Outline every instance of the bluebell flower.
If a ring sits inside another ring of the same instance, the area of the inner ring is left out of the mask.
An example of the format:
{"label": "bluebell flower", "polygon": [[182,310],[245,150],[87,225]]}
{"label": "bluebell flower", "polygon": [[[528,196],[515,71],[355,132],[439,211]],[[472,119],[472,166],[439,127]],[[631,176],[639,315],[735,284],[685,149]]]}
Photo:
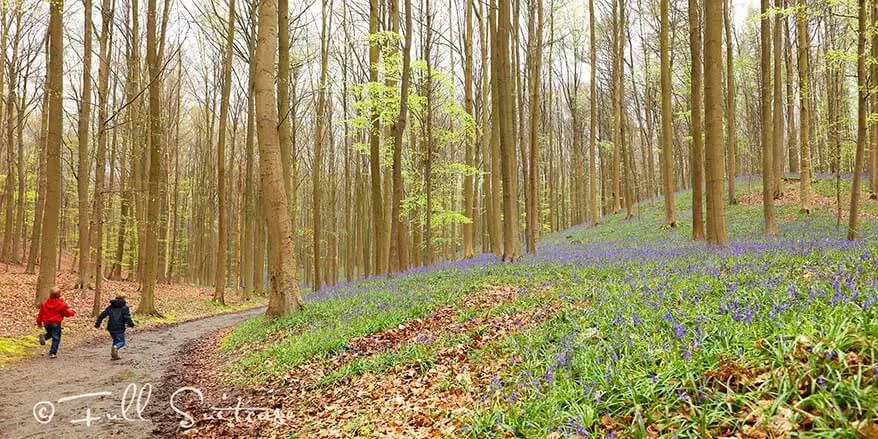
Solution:
{"label": "bluebell flower", "polygon": [[687,331],[686,331],[685,327],[681,324],[675,324],[673,330],[674,338],[678,340],[683,338],[686,334]]}

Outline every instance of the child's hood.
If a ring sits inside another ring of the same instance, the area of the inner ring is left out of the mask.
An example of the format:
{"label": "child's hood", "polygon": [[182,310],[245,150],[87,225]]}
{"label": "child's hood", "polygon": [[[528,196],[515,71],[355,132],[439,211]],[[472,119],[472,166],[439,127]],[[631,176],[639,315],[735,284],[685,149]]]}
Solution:
{"label": "child's hood", "polygon": [[43,306],[48,310],[56,311],[67,307],[67,305],[63,298],[49,298],[44,302]]}
{"label": "child's hood", "polygon": [[121,308],[127,306],[126,300],[122,299],[113,299],[111,300],[110,301],[110,306],[116,308]]}

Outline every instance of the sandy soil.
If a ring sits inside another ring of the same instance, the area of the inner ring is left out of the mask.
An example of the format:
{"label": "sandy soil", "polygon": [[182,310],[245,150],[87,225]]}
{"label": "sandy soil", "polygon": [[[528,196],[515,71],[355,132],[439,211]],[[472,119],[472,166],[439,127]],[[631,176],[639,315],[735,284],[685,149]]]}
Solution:
{"label": "sandy soil", "polygon": [[[171,410],[168,400],[156,396],[169,394],[167,389],[160,389],[166,374],[178,358],[177,354],[189,344],[264,311],[263,308],[236,313],[220,315],[156,329],[130,331],[127,335],[128,346],[120,352],[122,360],[110,361],[110,336],[100,341],[66,350],[63,341],[57,359],[51,359],[46,355],[19,363],[12,367],[0,370],[0,438],[55,438],[156,437],[150,414],[158,410]],[[100,394],[79,398],[74,397],[93,393]]]}

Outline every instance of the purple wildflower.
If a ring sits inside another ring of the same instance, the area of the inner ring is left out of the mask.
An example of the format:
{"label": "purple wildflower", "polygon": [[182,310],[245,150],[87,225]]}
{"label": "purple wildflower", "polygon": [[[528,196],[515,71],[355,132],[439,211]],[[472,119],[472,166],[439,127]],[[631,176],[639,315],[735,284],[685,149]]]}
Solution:
{"label": "purple wildflower", "polygon": [[686,328],[681,324],[676,324],[673,328],[673,332],[674,338],[678,340],[683,338],[686,334]]}

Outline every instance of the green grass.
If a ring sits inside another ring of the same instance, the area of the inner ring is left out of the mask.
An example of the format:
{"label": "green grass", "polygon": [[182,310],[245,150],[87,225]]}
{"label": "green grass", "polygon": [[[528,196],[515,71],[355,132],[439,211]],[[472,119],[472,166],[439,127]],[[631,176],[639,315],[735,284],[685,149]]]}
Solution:
{"label": "green grass", "polygon": [[[613,431],[641,438],[654,434],[701,438],[707,430],[716,436],[757,429],[794,435],[856,436],[854,421],[875,422],[878,417],[878,304],[878,221],[878,202],[863,201],[860,242],[846,243],[846,220],[837,230],[835,219],[824,205],[808,216],[792,205],[778,207],[779,233],[775,238],[762,236],[761,206],[727,206],[731,250],[714,250],[691,240],[690,193],[677,193],[678,228],[663,228],[662,200],[637,206],[633,219],[625,220],[619,215],[605,217],[599,227],[577,227],[544,237],[538,255],[514,264],[499,264],[487,260],[455,264],[390,279],[373,279],[314,294],[304,311],[269,323],[258,317],[241,324],[223,341],[222,348],[238,353],[226,370],[228,378],[242,383],[271,382],[307,361],[320,361],[343,351],[351,338],[394,327],[448,305],[459,308],[454,322],[526,311],[558,298],[566,305],[542,323],[493,342],[467,354],[468,363],[507,363],[487,388],[468,388],[482,402],[463,421],[468,427],[463,434],[469,437],[571,435]],[[436,351],[449,343],[467,343],[466,339],[440,335],[433,343],[403,343],[399,348],[355,359],[319,380],[318,387],[334,384],[368,373],[381,374],[401,365],[429,366],[437,360]],[[466,309],[457,304],[464,295],[503,284],[536,291],[486,309]],[[817,180],[814,191],[825,197],[834,197],[834,180]],[[760,191],[758,181],[738,183],[739,196]],[[850,182],[842,182],[842,208],[846,209]],[[367,432],[369,421],[363,418],[350,428]]]}
{"label": "green grass", "polygon": [[0,367],[26,357],[38,346],[37,337],[33,335],[22,337],[0,337]]}

